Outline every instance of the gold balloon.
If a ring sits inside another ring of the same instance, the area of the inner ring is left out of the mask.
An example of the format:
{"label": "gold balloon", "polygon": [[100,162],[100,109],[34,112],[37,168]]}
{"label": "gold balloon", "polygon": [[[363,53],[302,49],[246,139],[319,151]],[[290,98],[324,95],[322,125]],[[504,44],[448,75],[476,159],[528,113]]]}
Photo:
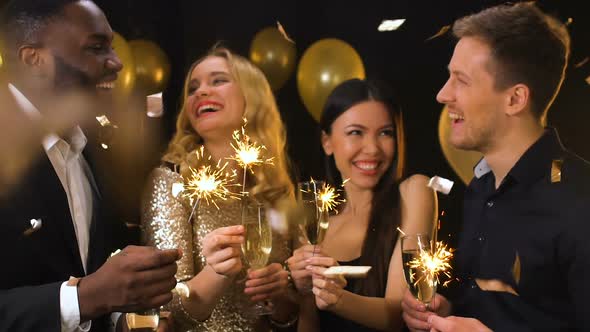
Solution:
{"label": "gold balloon", "polygon": [[286,40],[284,36],[280,33],[278,29],[274,27],[267,27],[258,32],[255,36],[251,44],[250,51],[250,60],[260,68],[266,76],[272,89],[276,91],[281,88],[288,79],[293,71],[295,66],[296,54],[296,50],[294,44]]}
{"label": "gold balloon", "polygon": [[455,172],[465,184],[469,183],[473,177],[473,169],[476,164],[483,156],[480,152],[461,150],[452,146],[449,141],[449,137],[451,129],[451,121],[449,117],[447,108],[444,107],[439,119],[438,129],[439,141],[444,155],[450,165]]}
{"label": "gold balloon", "polygon": [[118,77],[115,83],[115,91],[121,96],[129,96],[135,84],[136,79],[135,70],[135,61],[130,47],[128,43],[121,35],[114,31],[114,37],[112,42],[112,46],[115,52],[123,64],[123,69],[118,73]]}
{"label": "gold balloon", "polygon": [[307,109],[318,122],[324,105],[328,96],[337,85],[346,80],[354,78],[365,79],[365,72],[362,60],[354,48],[342,40],[336,39],[322,39],[311,45],[304,53],[299,64],[297,75],[297,84],[299,93]]}
{"label": "gold balloon", "polygon": [[135,61],[135,71],[138,85],[148,95],[162,91],[166,86],[168,82],[170,74],[170,64],[167,55],[162,51],[158,45],[151,41],[138,39],[129,42]]}

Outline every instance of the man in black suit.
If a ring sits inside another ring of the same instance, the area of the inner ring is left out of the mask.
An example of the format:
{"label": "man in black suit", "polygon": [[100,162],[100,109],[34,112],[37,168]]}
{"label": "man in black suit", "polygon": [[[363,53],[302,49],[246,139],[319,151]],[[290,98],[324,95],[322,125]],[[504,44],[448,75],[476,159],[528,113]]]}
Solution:
{"label": "man in black suit", "polygon": [[[38,159],[25,174],[18,185],[0,199],[0,221],[2,228],[0,247],[0,261],[3,267],[0,276],[0,331],[106,331],[109,324],[108,314],[112,312],[131,312],[162,306],[172,298],[171,291],[175,286],[176,261],[181,254],[178,250],[157,250],[153,248],[131,246],[107,260],[109,253],[119,247],[115,240],[122,224],[109,214],[100,180],[93,173],[87,138],[78,125],[72,125],[67,131],[46,135],[38,146]],[[51,112],[46,106],[48,102],[75,90],[91,98],[108,95],[122,65],[111,47],[113,33],[102,11],[90,0],[13,0],[5,7],[2,18],[3,60],[10,84],[1,86],[9,97],[9,105],[3,105],[3,111],[23,112],[33,121],[49,117]]]}

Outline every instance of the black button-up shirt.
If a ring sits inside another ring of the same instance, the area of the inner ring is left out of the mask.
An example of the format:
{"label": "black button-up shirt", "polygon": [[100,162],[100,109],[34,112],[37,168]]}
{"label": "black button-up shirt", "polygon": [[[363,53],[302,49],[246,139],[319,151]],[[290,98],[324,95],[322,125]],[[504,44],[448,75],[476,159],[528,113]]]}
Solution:
{"label": "black button-up shirt", "polygon": [[484,158],[475,168],[475,177],[466,190],[464,205],[464,225],[457,254],[460,285],[460,297],[454,301],[455,315],[478,318],[495,331],[590,331],[590,164],[564,149],[554,129],[547,129],[542,137],[530,147],[510,171],[497,190],[495,186],[495,179]]}

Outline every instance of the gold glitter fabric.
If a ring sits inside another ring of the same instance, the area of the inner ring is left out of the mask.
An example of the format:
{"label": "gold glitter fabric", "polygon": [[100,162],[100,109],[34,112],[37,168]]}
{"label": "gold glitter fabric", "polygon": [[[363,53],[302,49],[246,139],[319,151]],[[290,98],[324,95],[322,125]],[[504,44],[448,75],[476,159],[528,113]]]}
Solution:
{"label": "gold glitter fabric", "polygon": [[[177,278],[186,276],[192,271],[199,273],[206,264],[202,251],[202,241],[206,235],[217,228],[239,224],[241,220],[241,205],[239,200],[231,199],[216,202],[220,209],[214,205],[201,202],[194,215],[192,225],[186,221],[190,213],[190,207],[182,196],[174,197],[172,193],[172,184],[182,182],[182,176],[166,168],[162,167],[153,171],[150,177],[149,186],[143,201],[143,232],[146,243],[164,247],[171,244],[175,247],[182,248],[185,254],[182,260],[178,262],[178,271]],[[252,315],[248,310],[254,305],[244,294],[244,287],[247,265],[242,272],[236,277],[236,281],[225,293],[221,298],[208,319],[202,322],[197,322],[189,318],[180,306],[177,296],[165,308],[173,313],[176,331],[271,331],[267,318]],[[275,233],[273,237],[273,247],[269,262],[284,262],[291,254],[287,239]]]}
{"label": "gold glitter fabric", "polygon": [[145,192],[142,199],[142,244],[154,246],[161,249],[180,248],[183,252],[183,256],[178,263],[177,280],[182,281],[192,278],[194,274],[193,242],[191,224],[188,220],[189,207],[180,196],[174,197],[172,193],[172,188],[175,183],[183,183],[183,179],[179,174],[164,167],[154,169],[149,176]]}

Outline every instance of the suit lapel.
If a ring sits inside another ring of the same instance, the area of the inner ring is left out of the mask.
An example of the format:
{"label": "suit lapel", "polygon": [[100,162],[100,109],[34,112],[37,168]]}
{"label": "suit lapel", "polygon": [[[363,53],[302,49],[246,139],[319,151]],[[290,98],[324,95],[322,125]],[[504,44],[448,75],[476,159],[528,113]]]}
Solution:
{"label": "suit lapel", "polygon": [[[77,239],[66,193],[60,180],[44,150],[40,160],[38,171],[34,172],[36,177],[33,182],[38,189],[43,197],[41,199],[46,202],[45,206],[55,223],[59,224],[60,233],[67,250],[70,254],[75,270],[80,276],[84,271],[80,255]],[[31,188],[33,191],[37,188]]]}
{"label": "suit lapel", "polygon": [[89,166],[86,172],[92,189],[93,203],[93,210],[90,229],[88,254],[87,271],[89,273],[96,271],[102,264],[106,258],[108,248],[106,248],[106,236],[105,225],[107,222],[108,214],[104,211],[106,207],[104,200],[103,176],[100,172],[96,165],[100,157],[100,152],[96,149],[94,137],[89,137],[87,145],[83,152],[84,157]]}

